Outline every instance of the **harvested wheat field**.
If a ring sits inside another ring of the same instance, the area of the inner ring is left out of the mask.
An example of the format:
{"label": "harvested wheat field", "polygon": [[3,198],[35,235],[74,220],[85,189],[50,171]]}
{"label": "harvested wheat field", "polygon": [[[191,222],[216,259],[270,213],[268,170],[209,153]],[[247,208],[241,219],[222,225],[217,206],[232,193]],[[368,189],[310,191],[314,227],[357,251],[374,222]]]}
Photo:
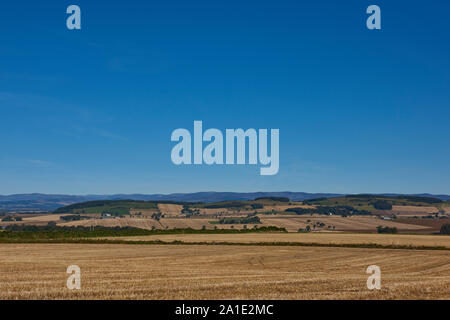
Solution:
{"label": "harvested wheat field", "polygon": [[12,225],[16,224],[19,225],[23,224],[28,225],[45,225],[49,222],[56,222],[60,221],[60,218],[69,214],[43,214],[41,215],[21,215],[22,217],[22,221],[4,222],[0,222],[0,226]]}
{"label": "harvested wheat field", "polygon": [[[188,219],[184,218],[177,219],[175,218],[171,219],[167,218],[168,219],[161,219],[161,223],[169,229],[178,228],[190,228],[199,230],[203,228],[211,230],[215,228],[220,229],[232,229],[230,228],[238,229],[242,229],[244,225],[218,224],[212,224],[209,222],[214,220],[212,219],[196,218],[192,218]],[[255,224],[248,224],[247,227],[251,228],[255,226]]]}
{"label": "harvested wheat field", "polygon": [[[297,232],[299,228],[304,228],[308,225],[311,226],[316,223],[324,223],[325,225],[322,230],[353,232],[376,232],[376,226],[382,226],[395,227],[401,232],[413,232],[417,231],[430,232],[434,230],[429,226],[400,222],[381,220],[376,217],[365,217],[357,216],[344,218],[339,216],[320,216],[316,215],[310,216],[280,216],[260,215],[262,224],[257,226],[274,226],[284,228],[290,232]],[[162,218],[158,221],[147,217],[124,217],[122,218],[96,219],[63,222],[59,222],[58,226],[94,226],[117,227],[134,227],[146,229],[150,229],[153,227],[158,229],[187,228],[200,229],[204,228],[209,229],[216,227],[220,229],[227,229],[233,226],[230,224],[211,224],[210,221],[217,221],[217,219],[209,218],[182,218],[174,217]],[[243,225],[239,224],[232,227],[236,229],[242,229]],[[252,228],[255,224],[247,224],[247,228]]]}
{"label": "harvested wheat field", "polygon": [[408,206],[393,206],[393,207],[391,212],[399,216],[425,216],[433,213],[437,213],[438,209],[435,207],[428,207]]}
{"label": "harvested wheat field", "polygon": [[284,228],[288,231],[295,232],[300,228],[305,228],[308,224],[310,225],[321,222],[325,224],[324,230],[329,226],[334,226],[336,231],[361,232],[376,232],[376,226],[391,227],[395,227],[400,231],[412,231],[426,229],[429,227],[396,222],[395,221],[381,220],[377,217],[371,216],[354,216],[348,217],[334,216],[314,215],[292,216],[262,215],[261,218],[262,225]]}
{"label": "harvested wheat field", "polygon": [[144,209],[140,208],[138,209],[130,209],[130,214],[133,215],[139,215],[143,217],[149,217],[156,213],[159,213],[159,209]]}
{"label": "harvested wheat field", "polygon": [[181,212],[183,208],[183,206],[175,204],[165,204],[159,203],[158,206],[159,211],[166,216],[178,216],[178,217],[182,216],[182,213]]}
{"label": "harvested wheat field", "polygon": [[125,237],[115,238],[112,237],[107,239],[117,239],[131,241],[153,241],[158,240],[168,242],[176,241],[189,242],[211,242],[250,243],[262,243],[287,242],[313,244],[335,244],[339,245],[346,244],[373,244],[387,246],[393,245],[396,246],[408,246],[419,247],[423,246],[432,247],[445,247],[450,249],[450,236],[440,235],[427,235],[373,234],[355,234],[334,232],[332,233],[261,233],[239,234],[175,234]]}
{"label": "harvested wheat field", "polygon": [[[450,256],[447,251],[343,248],[286,247],[186,245],[125,245],[89,244],[2,244],[0,252],[0,299],[7,299],[450,299]],[[74,263],[81,268],[81,290],[70,291],[66,287],[66,268]],[[367,275],[364,270],[373,263],[381,268],[381,290],[370,291],[366,287]]]}
{"label": "harvested wheat field", "polygon": [[82,220],[66,222],[62,222],[57,224],[59,226],[64,226],[68,227],[81,226],[87,227],[92,226],[117,227],[133,227],[151,230],[149,229],[156,228],[161,229],[164,227],[158,221],[153,219],[142,217],[127,217],[123,218],[96,219]]}
{"label": "harvested wheat field", "polygon": [[[185,218],[161,218],[159,221],[157,220],[145,217],[125,217],[123,218],[95,219],[61,222],[56,225],[61,226],[65,226],[69,227],[74,226],[82,226],[86,227],[93,226],[116,227],[135,227],[149,230],[153,228],[157,229],[190,228],[199,230],[203,228],[211,230],[216,227],[219,229],[228,229],[232,228],[239,229],[243,228],[243,225],[219,224],[211,224],[212,218],[193,218],[189,219]],[[248,228],[252,228],[255,224],[247,224]]]}

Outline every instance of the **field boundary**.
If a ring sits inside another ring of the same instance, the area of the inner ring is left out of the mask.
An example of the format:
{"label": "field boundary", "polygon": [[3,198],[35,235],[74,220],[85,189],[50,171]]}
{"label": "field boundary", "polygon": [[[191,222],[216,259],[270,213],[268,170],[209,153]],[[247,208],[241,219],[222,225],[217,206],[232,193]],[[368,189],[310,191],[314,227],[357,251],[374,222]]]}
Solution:
{"label": "field boundary", "polygon": [[287,246],[310,247],[331,247],[354,248],[381,249],[408,250],[439,250],[450,251],[450,248],[443,246],[424,246],[402,245],[385,245],[373,243],[344,243],[338,244],[334,243],[292,242],[256,242],[252,243],[240,242],[215,241],[209,242],[188,242],[176,240],[172,241],[150,240],[122,240],[100,239],[91,239],[82,238],[78,239],[0,239],[0,244],[55,244],[117,244],[140,245],[197,245],[220,246]]}

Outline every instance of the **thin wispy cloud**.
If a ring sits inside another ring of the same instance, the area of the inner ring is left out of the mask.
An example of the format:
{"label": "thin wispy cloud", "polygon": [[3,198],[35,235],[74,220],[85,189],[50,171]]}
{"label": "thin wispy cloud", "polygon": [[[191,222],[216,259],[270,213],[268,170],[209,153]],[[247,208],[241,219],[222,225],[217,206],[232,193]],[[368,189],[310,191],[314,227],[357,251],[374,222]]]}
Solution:
{"label": "thin wispy cloud", "polygon": [[129,71],[131,63],[133,62],[129,59],[123,58],[119,58],[115,57],[117,58],[112,58],[108,60],[107,59],[106,65],[108,69],[108,70],[116,72],[125,72]]}
{"label": "thin wispy cloud", "polygon": [[124,136],[108,130],[101,128],[91,128],[79,126],[71,126],[73,127],[63,130],[58,130],[57,133],[70,137],[75,138],[82,138],[88,136],[93,136],[110,139],[122,141],[128,141],[128,138]]}
{"label": "thin wispy cloud", "polygon": [[70,114],[73,118],[88,121],[93,118],[92,112],[87,108],[80,107],[71,105],[63,101],[51,97],[26,93],[0,92],[0,103],[5,107],[38,110],[41,112],[48,112],[57,117],[61,114],[66,113]]}
{"label": "thin wispy cloud", "polygon": [[100,123],[109,122],[114,120],[110,115],[98,111],[98,109],[84,105],[80,106],[54,97],[25,93],[4,92],[0,91],[0,104],[2,107],[30,109],[40,111],[41,113],[45,112],[52,115],[56,119],[62,118],[64,119],[69,118],[73,121],[76,121],[92,123]]}
{"label": "thin wispy cloud", "polygon": [[36,159],[26,159],[27,163],[37,166],[42,167],[49,167],[54,166],[54,163],[53,163],[49,161],[42,160]]}
{"label": "thin wispy cloud", "polygon": [[128,140],[127,138],[123,136],[106,130],[100,129],[94,129],[93,132],[94,132],[102,137],[110,139],[118,140],[122,141],[126,141]]}
{"label": "thin wispy cloud", "polygon": [[[16,109],[21,108],[25,112],[29,109],[34,110],[38,110],[43,113],[50,115],[45,118],[57,124],[52,128],[55,133],[76,138],[81,138],[84,136],[94,136],[122,141],[128,141],[126,137],[110,130],[100,127],[106,124],[113,122],[114,118],[109,115],[103,113],[94,108],[82,107],[70,104],[52,97],[23,93],[0,92],[0,103],[3,107]],[[70,122],[70,126],[65,125]]]}

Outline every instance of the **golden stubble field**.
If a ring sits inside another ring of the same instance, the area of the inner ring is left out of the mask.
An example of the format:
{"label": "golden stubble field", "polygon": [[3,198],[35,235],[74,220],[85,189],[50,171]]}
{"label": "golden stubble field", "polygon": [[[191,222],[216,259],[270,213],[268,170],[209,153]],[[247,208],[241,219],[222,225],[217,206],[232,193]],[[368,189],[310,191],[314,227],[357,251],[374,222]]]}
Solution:
{"label": "golden stubble field", "polygon": [[[124,218],[95,219],[76,221],[58,223],[58,226],[66,226],[70,227],[77,226],[82,226],[86,227],[93,226],[118,227],[132,227],[150,230],[153,228],[158,229],[190,228],[199,230],[204,227],[207,229],[212,230],[216,226],[220,229],[228,229],[232,228],[241,229],[244,225],[218,224],[212,224],[209,222],[213,219],[201,218],[194,218],[190,219],[184,218],[163,218],[158,221],[154,219],[143,217],[126,217]],[[252,228],[255,224],[247,224],[248,228]]]}
{"label": "golden stubble field", "polygon": [[262,243],[266,242],[273,243],[281,242],[286,243],[324,244],[342,245],[347,244],[351,245],[362,244],[374,244],[386,246],[392,245],[396,246],[429,247],[445,247],[450,249],[450,237],[445,235],[386,234],[362,234],[331,232],[312,232],[308,233],[259,233],[237,234],[174,234],[124,237],[117,238],[111,237],[106,239],[118,239],[128,241],[153,241],[157,240],[167,242],[180,241],[188,243],[221,243],[225,242],[234,243]]}
{"label": "golden stubble field", "polygon": [[284,215],[283,216],[277,215],[264,215],[260,218],[263,225],[280,227],[285,228],[290,232],[296,232],[300,228],[304,228],[308,225],[321,222],[326,224],[325,230],[329,226],[335,226],[334,230],[354,232],[376,232],[376,226],[391,227],[395,227],[400,230],[412,232],[423,229],[427,229],[427,227],[397,222],[390,220],[381,220],[374,216],[354,216],[348,217],[316,215],[311,216],[309,215],[294,215],[290,216]]}
{"label": "golden stubble field", "polygon": [[183,207],[182,205],[172,204],[164,204],[160,203],[162,204],[158,204],[158,208],[161,214],[163,214],[166,216],[176,216],[181,217],[182,215],[181,210],[182,212]]}
{"label": "golden stubble field", "polygon": [[[307,225],[313,226],[313,224],[323,223],[326,225],[321,229],[350,232],[376,232],[376,226],[395,227],[402,232],[414,232],[423,231],[431,233],[433,229],[424,225],[418,225],[393,221],[381,220],[376,217],[356,216],[344,218],[339,216],[331,216],[315,215],[311,216],[283,215],[259,215],[262,223],[257,226],[273,226],[283,228],[290,232],[297,232],[299,228],[306,228]],[[65,222],[58,222],[58,226],[86,226],[125,227],[134,227],[146,229],[150,229],[154,228],[159,229],[187,228],[200,229],[205,228],[210,230],[215,228],[224,229],[234,228],[239,229],[243,228],[243,224],[232,225],[230,224],[211,224],[210,221],[218,221],[214,218],[200,217],[191,218],[179,217],[174,214],[166,218],[162,218],[158,221],[147,217],[138,217],[134,216],[130,217],[103,219],[95,219]],[[247,228],[252,228],[255,224],[247,224]],[[165,208],[166,212],[170,210],[177,211],[173,208]],[[328,228],[330,225],[335,229]]]}
{"label": "golden stubble field", "polygon": [[[447,251],[306,247],[205,245],[49,244],[0,244],[0,299],[7,299],[450,299],[450,255]],[[379,265],[382,273],[382,290],[371,291],[366,288],[366,281],[368,276],[365,272],[368,265]],[[74,264],[81,268],[81,290],[70,291],[66,287],[66,267]]]}

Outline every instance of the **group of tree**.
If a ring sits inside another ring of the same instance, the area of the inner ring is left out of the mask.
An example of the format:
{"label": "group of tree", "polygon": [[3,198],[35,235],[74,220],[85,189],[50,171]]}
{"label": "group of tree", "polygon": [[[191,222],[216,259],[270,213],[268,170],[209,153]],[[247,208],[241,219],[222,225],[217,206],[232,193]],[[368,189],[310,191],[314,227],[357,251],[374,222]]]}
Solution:
{"label": "group of tree", "polygon": [[420,202],[430,204],[438,203],[442,203],[443,201],[437,198],[422,196],[397,195],[397,196],[380,195],[366,194],[357,194],[355,195],[346,195],[345,198],[350,198],[362,200],[368,200],[366,201],[373,200],[383,199],[388,200],[405,200],[413,202]]}
{"label": "group of tree", "polygon": [[157,221],[161,221],[159,220],[164,217],[164,215],[160,213],[153,213],[151,216],[151,218]]}
{"label": "group of tree", "polygon": [[300,233],[311,232],[311,228],[308,224],[303,230],[303,228],[299,228],[298,231]]}
{"label": "group of tree", "polygon": [[378,200],[373,203],[374,208],[378,210],[392,210],[392,204],[385,200]]}
{"label": "group of tree", "polygon": [[308,199],[303,201],[303,204],[308,205],[312,205],[316,202],[328,200],[328,198],[324,197],[320,197],[322,198],[316,198]]}
{"label": "group of tree", "polygon": [[290,202],[290,199],[286,197],[278,197],[272,196],[270,197],[259,197],[254,199],[254,201],[263,200],[267,200],[279,202]]}
{"label": "group of tree", "polygon": [[247,205],[247,203],[239,201],[225,201],[221,202],[203,205],[203,208],[213,209],[222,208],[245,208]]}
{"label": "group of tree", "polygon": [[68,215],[64,216],[60,216],[60,220],[67,221],[75,221],[87,219],[91,219],[90,218],[89,216],[75,215]]}
{"label": "group of tree", "polygon": [[378,226],[377,228],[377,232],[381,234],[394,234],[398,233],[398,231],[396,227],[388,227]]}
{"label": "group of tree", "polygon": [[5,217],[0,221],[5,222],[23,221],[21,217],[14,216],[10,216],[10,215]]}
{"label": "group of tree", "polygon": [[450,223],[445,223],[447,224],[443,224],[440,229],[440,233],[446,235],[450,235]]}
{"label": "group of tree", "polygon": [[224,218],[220,219],[218,223],[221,224],[260,224],[261,222],[259,217],[257,216],[251,215],[253,216],[250,216],[242,218]]}
{"label": "group of tree", "polygon": [[303,208],[299,207],[291,208],[286,209],[285,212],[293,212],[299,215],[309,214],[338,215],[342,216],[359,215],[371,215],[370,211],[364,210],[359,210],[353,207],[349,206],[318,206],[315,208]]}
{"label": "group of tree", "polygon": [[201,214],[200,213],[200,210],[197,208],[191,208],[191,207],[187,205],[183,205],[183,210],[182,208],[181,213],[186,215],[188,217]]}
{"label": "group of tree", "polygon": [[130,227],[115,227],[93,226],[88,227],[80,226],[58,226],[51,224],[44,226],[25,225],[8,225],[4,231],[0,232],[0,241],[4,240],[23,239],[33,240],[46,239],[64,239],[93,238],[109,236],[113,237],[118,236],[135,236],[159,234],[187,234],[210,233],[242,233],[265,232],[287,232],[286,228],[282,228],[271,226],[263,226],[258,228],[230,229],[218,229],[212,230],[203,228],[203,230],[187,228],[162,229],[156,229],[148,230]]}

